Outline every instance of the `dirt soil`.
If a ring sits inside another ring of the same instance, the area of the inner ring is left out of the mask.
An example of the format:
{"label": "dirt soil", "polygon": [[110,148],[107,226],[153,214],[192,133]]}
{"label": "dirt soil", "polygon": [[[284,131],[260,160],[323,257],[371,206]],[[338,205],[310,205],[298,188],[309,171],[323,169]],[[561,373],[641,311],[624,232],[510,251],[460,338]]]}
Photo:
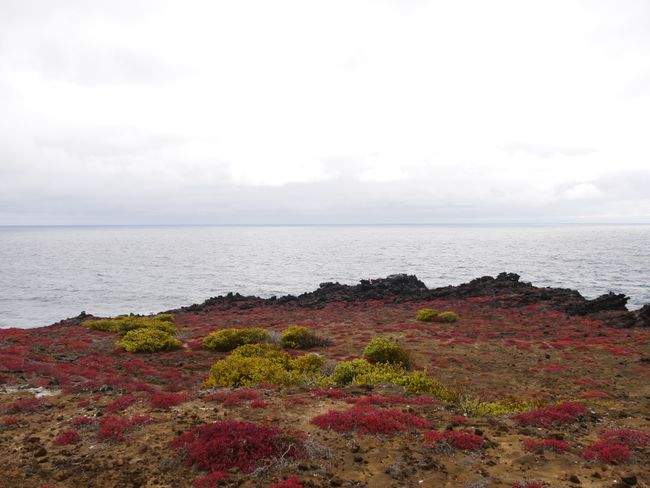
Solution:
{"label": "dirt soil", "polygon": [[[267,487],[296,475],[304,487],[508,487],[517,486],[580,487],[650,486],[650,445],[635,446],[630,459],[622,462],[587,461],[581,453],[605,431],[619,427],[650,432],[650,327],[615,328],[610,316],[606,321],[590,316],[569,315],[543,300],[531,303],[491,296],[410,300],[402,295],[400,299],[334,300],[303,306],[293,300],[265,301],[238,299],[173,312],[183,348],[170,353],[134,354],[115,349],[116,334],[86,328],[75,319],[44,328],[0,330],[0,487],[14,488],[77,487],[190,487],[204,472],[186,465],[170,443],[184,432],[201,425],[225,419],[271,425],[304,432],[308,445],[300,460],[272,459],[251,474],[232,469],[224,486]],[[212,363],[226,355],[201,348],[201,339],[211,331],[234,327],[261,327],[277,332],[293,324],[308,326],[330,341],[330,346],[313,349],[330,364],[361,356],[367,341],[378,336],[394,339],[411,352],[417,368],[447,385],[486,401],[507,399],[535,401],[544,406],[567,401],[584,403],[589,413],[565,425],[550,428],[521,425],[510,415],[473,418],[444,401],[399,401],[394,398],[412,397],[399,387],[387,385],[344,386],[331,393],[312,388],[265,385],[256,388],[258,399],[227,400],[202,386]],[[324,412],[351,408],[351,399],[380,395],[393,398],[377,408],[396,408],[430,421],[433,427],[390,435],[366,435],[323,430],[309,421]],[[425,431],[450,429],[478,434],[486,441],[479,450],[441,449],[425,441]],[[99,433],[100,420],[109,414],[128,419],[147,416],[114,438],[103,439]],[[457,323],[425,323],[414,320],[421,307],[455,311],[461,317]],[[571,447],[567,452],[527,451],[522,442],[528,438],[565,440]],[[179,405],[155,407],[151,399],[158,392],[178,393]],[[78,442],[60,443],[60,435],[70,429],[79,436]]]}

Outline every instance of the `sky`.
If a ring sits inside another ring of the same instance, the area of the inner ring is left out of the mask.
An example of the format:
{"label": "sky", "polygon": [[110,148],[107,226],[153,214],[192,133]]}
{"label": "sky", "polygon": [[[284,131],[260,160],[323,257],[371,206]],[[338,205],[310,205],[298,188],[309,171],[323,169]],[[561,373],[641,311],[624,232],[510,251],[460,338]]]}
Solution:
{"label": "sky", "polygon": [[646,0],[556,0],[534,1],[468,0],[186,1],[0,0],[0,225],[127,224],[311,224],[497,222],[650,222],[650,3]]}

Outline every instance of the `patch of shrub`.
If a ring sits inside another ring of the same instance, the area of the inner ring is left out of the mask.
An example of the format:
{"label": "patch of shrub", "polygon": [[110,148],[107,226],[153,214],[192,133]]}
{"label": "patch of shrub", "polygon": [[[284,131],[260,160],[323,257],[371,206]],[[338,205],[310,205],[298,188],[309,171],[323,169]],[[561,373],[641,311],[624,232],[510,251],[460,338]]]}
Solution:
{"label": "patch of shrub", "polygon": [[582,416],[586,415],[587,411],[586,407],[582,403],[572,402],[565,402],[560,404],[533,410],[516,414],[513,418],[515,422],[521,425],[544,427],[551,427],[564,425],[577,420]]}
{"label": "patch of shrub", "polygon": [[449,430],[441,432],[435,431],[425,432],[424,436],[425,442],[433,445],[438,449],[444,450],[448,448],[454,448],[464,450],[478,450],[484,445],[485,441],[481,436],[468,432]]}
{"label": "patch of shrub", "polygon": [[173,318],[170,314],[161,314],[151,317],[122,315],[111,319],[94,319],[86,320],[82,325],[98,330],[114,332],[123,335],[132,330],[141,329],[154,329],[163,331],[171,335],[175,336],[177,332],[175,328],[171,325]]}
{"label": "patch of shrub", "polygon": [[172,407],[177,406],[189,399],[189,395],[181,393],[168,393],[163,392],[152,394],[150,398],[150,403],[153,408],[160,409],[168,409]]}
{"label": "patch of shrub", "polygon": [[155,328],[140,328],[128,331],[121,340],[116,342],[116,347],[120,348],[132,353],[145,352],[149,352],[170,351],[181,347],[181,342],[165,331]]}
{"label": "patch of shrub", "polygon": [[261,328],[244,328],[242,329],[225,329],[213,332],[209,334],[204,338],[202,343],[204,348],[224,352],[231,351],[242,345],[258,343],[271,340],[271,335],[265,330]]}
{"label": "patch of shrub", "polygon": [[569,444],[565,441],[551,438],[547,439],[542,439],[526,438],[523,442],[524,448],[528,451],[540,453],[547,451],[564,452],[569,451],[571,448]]}
{"label": "patch of shrub", "polygon": [[[214,488],[222,486],[222,482],[226,483],[228,479],[228,474],[224,472],[220,471],[214,471],[209,474],[199,477],[193,480],[192,485],[195,488]],[[224,483],[223,486],[227,486]]]}
{"label": "patch of shrub", "polygon": [[104,409],[106,413],[115,413],[126,409],[138,401],[138,397],[134,395],[129,394],[125,394],[117,398],[112,402],[107,405]]}
{"label": "patch of shrub", "polygon": [[100,427],[97,433],[97,441],[112,441],[117,442],[124,441],[128,432],[134,429],[138,426],[151,422],[152,418],[149,416],[134,416],[130,418],[110,415],[100,417]]}
{"label": "patch of shrub", "polygon": [[398,365],[407,368],[410,366],[410,356],[408,352],[397,343],[391,341],[385,338],[378,337],[371,340],[366,346],[364,350],[364,358],[371,363],[385,363]]}
{"label": "patch of shrub", "polygon": [[435,320],[439,313],[437,310],[429,308],[425,308],[419,310],[416,316],[416,320],[421,321],[427,322],[431,322]]}
{"label": "patch of shrub", "polygon": [[611,442],[622,444],[631,448],[642,448],[650,446],[650,433],[643,431],[626,428],[616,428],[607,430],[600,434],[601,440]]}
{"label": "patch of shrub", "polygon": [[53,444],[56,446],[62,446],[77,443],[81,441],[81,436],[74,430],[68,430],[61,433],[54,439]]}
{"label": "patch of shrub", "polygon": [[282,347],[294,349],[306,349],[323,345],[325,341],[308,328],[303,326],[294,325],[284,330],[280,336],[280,340]]}
{"label": "patch of shrub", "polygon": [[590,461],[600,463],[623,463],[631,461],[633,457],[629,447],[623,444],[606,440],[596,442],[584,449],[581,454],[583,458]]}
{"label": "patch of shrub", "polygon": [[207,401],[213,401],[221,403],[225,406],[238,406],[242,405],[247,401],[257,400],[261,398],[260,393],[250,389],[243,388],[233,391],[216,391],[209,394],[204,397]]}
{"label": "patch of shrub", "polygon": [[238,348],[229,356],[213,364],[205,384],[209,387],[235,387],[250,386],[263,383],[288,386],[306,383],[315,383],[320,375],[320,370],[323,364],[322,359],[316,354],[309,354],[292,359],[290,355],[270,345],[263,345],[245,345]]}
{"label": "patch of shrub", "polygon": [[33,413],[41,410],[47,407],[49,404],[43,398],[31,398],[19,399],[1,406],[0,408],[3,412],[8,414],[27,413]]}
{"label": "patch of shrub", "polygon": [[287,459],[298,458],[302,453],[303,434],[297,432],[285,431],[275,427],[227,420],[203,425],[182,434],[172,442],[172,447],[179,453],[183,455],[183,464],[207,471],[227,471],[236,467],[244,473],[249,473],[258,467],[262,461],[280,457]]}
{"label": "patch of shrub", "polygon": [[462,411],[471,416],[477,417],[484,416],[491,416],[506,415],[528,411],[539,406],[539,402],[531,402],[523,400],[507,399],[496,401],[483,401],[477,398],[468,397],[464,397],[455,403]]}
{"label": "patch of shrub", "polygon": [[440,322],[451,323],[456,322],[461,318],[455,312],[451,311],[445,311],[438,314],[434,321]]}
{"label": "patch of shrub", "polygon": [[380,409],[367,406],[356,405],[346,410],[333,410],[313,418],[310,422],[325,430],[333,430],[337,432],[356,432],[360,434],[379,434],[392,435],[412,429],[426,428],[431,425],[428,421],[420,417],[394,409]]}

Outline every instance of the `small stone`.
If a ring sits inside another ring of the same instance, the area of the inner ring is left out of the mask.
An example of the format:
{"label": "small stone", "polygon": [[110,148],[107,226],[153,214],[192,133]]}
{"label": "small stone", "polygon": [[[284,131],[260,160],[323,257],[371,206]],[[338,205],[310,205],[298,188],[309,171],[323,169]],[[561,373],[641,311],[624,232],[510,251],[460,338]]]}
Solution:
{"label": "small stone", "polygon": [[354,455],[353,461],[357,463],[362,463],[364,460],[362,456],[357,456],[359,455],[355,456]]}
{"label": "small stone", "polygon": [[625,476],[621,478],[623,482],[624,483],[629,486],[632,486],[637,484],[637,479],[636,475],[633,475],[629,476]]}
{"label": "small stone", "polygon": [[569,480],[571,483],[580,484],[581,482],[577,475],[571,475],[569,478]]}
{"label": "small stone", "polygon": [[35,457],[42,457],[47,455],[47,452],[45,448],[44,447],[40,447],[34,454]]}

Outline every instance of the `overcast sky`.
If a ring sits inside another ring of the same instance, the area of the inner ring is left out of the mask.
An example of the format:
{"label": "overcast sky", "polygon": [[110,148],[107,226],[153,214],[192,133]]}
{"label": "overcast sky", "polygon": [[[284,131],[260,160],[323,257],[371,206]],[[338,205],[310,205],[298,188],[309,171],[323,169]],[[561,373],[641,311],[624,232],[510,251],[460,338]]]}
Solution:
{"label": "overcast sky", "polygon": [[277,223],[409,223],[519,221],[650,221],[650,2],[646,0],[523,1],[475,0],[179,1],[0,0],[0,224]]}

